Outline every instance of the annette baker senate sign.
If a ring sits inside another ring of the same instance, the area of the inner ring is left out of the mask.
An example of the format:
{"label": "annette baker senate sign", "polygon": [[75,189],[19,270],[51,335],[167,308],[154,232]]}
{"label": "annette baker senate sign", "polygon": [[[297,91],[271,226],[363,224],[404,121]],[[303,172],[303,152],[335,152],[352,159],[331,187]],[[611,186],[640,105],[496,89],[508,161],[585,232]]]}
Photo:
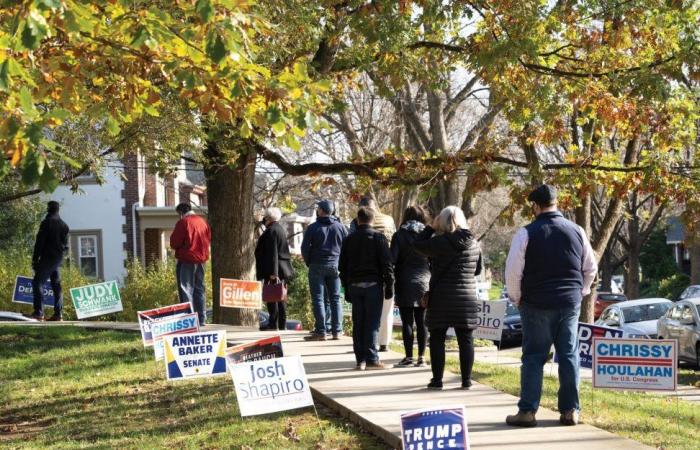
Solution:
{"label": "annette baker senate sign", "polygon": [[672,340],[627,339],[610,338],[593,338],[593,387],[600,388],[639,390],[676,390],[677,370],[677,342]]}

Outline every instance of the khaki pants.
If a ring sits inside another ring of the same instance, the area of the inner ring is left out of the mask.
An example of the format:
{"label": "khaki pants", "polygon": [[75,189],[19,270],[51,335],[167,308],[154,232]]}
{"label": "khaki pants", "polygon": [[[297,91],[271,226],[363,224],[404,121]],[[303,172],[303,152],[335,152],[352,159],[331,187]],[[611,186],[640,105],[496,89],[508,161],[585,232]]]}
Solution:
{"label": "khaki pants", "polygon": [[394,300],[393,299],[384,299],[382,307],[382,312],[380,326],[378,341],[378,345],[383,346],[388,346],[392,340],[393,330],[393,320],[394,322],[393,314]]}

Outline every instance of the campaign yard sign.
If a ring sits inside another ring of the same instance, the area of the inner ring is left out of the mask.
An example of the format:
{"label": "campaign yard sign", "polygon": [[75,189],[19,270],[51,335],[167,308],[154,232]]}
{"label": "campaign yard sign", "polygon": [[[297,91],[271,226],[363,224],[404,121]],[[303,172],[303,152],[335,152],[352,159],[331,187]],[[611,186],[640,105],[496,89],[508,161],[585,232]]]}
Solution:
{"label": "campaign yard sign", "polygon": [[255,361],[237,364],[229,367],[235,389],[241,416],[250,416],[300,408],[313,405],[313,400],[301,357],[295,356]]}
{"label": "campaign yard sign", "polygon": [[183,314],[188,314],[193,313],[192,305],[189,302],[185,302],[144,311],[138,311],[137,316],[144,346],[144,347],[153,346],[153,337],[151,331],[151,322],[165,318]]}
{"label": "campaign yard sign", "polygon": [[447,407],[422,409],[401,414],[401,434],[404,450],[456,449],[469,449],[468,431],[464,406],[451,406]]}
{"label": "campaign yard sign", "polygon": [[258,281],[251,281],[220,278],[220,307],[261,309],[262,305],[262,283]]}
{"label": "campaign yard sign", "polygon": [[677,340],[622,339],[593,337],[593,388],[600,388],[634,390],[652,390],[675,391],[677,380]]}
{"label": "campaign yard sign", "polygon": [[398,328],[402,327],[402,321],[399,308],[395,306],[394,306],[392,311],[393,315],[393,327],[398,327]]}
{"label": "campaign yard sign", "polygon": [[[32,283],[33,277],[16,276],[15,284],[13,291],[12,302],[33,305],[33,290]],[[43,307],[54,307],[55,302],[54,295],[51,285],[48,279],[42,284],[43,300]]]}
{"label": "campaign yard sign", "polygon": [[151,332],[154,343],[154,352],[156,361],[164,358],[164,347],[162,339],[165,336],[179,334],[195,333],[199,331],[198,315],[194,313],[189,314],[182,314],[151,322]]}
{"label": "campaign yard sign", "polygon": [[593,339],[602,337],[611,338],[622,338],[623,334],[623,331],[619,329],[602,326],[598,326],[579,322],[578,327],[579,351],[581,367],[589,368],[593,368],[593,355],[592,351],[593,347]]}
{"label": "campaign yard sign", "polygon": [[236,346],[230,347],[226,350],[226,357],[228,364],[232,365],[246,362],[271,359],[280,358],[284,356],[280,336],[271,337]]}
{"label": "campaign yard sign", "polygon": [[78,319],[82,319],[122,311],[123,309],[118,286],[116,281],[108,281],[106,282],[69,289]]}
{"label": "campaign yard sign", "polygon": [[225,357],[226,343],[226,333],[223,329],[219,331],[203,332],[185,334],[167,335],[162,337],[166,363],[166,375],[168,380],[180,380],[188,378],[206,377],[222,375],[226,375],[226,361]]}
{"label": "campaign yard sign", "polygon": [[478,323],[476,328],[473,333],[473,337],[483,339],[500,341],[501,339],[506,309],[507,305],[507,301],[488,301],[482,300],[477,302],[478,309],[477,312]]}

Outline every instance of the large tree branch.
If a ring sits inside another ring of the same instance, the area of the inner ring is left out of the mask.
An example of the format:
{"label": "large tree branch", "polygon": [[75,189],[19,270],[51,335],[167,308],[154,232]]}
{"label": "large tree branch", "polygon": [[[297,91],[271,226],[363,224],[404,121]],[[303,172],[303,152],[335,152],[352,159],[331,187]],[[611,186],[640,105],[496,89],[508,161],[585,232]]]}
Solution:
{"label": "large tree branch", "polygon": [[467,151],[477,139],[482,131],[493,123],[498,113],[502,110],[503,104],[501,103],[492,106],[470,130],[459,148],[460,151]]}
{"label": "large tree branch", "polygon": [[471,78],[457,94],[451,99],[447,103],[444,110],[444,114],[446,123],[450,123],[453,118],[459,105],[471,94],[472,89],[479,79],[476,75]]}

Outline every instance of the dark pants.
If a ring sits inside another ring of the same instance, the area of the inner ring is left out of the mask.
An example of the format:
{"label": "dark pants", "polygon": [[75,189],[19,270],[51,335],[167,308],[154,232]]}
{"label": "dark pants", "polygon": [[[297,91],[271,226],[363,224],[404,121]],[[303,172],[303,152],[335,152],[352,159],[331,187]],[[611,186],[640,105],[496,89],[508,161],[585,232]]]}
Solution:
{"label": "dark pants", "polygon": [[269,316],[268,328],[271,329],[286,330],[286,302],[278,302],[272,303],[266,303]]}
{"label": "dark pants", "polygon": [[[474,361],[474,351],[472,335],[473,330],[462,328],[455,328],[459,349],[460,369],[463,384],[471,381],[471,374]],[[435,328],[430,330],[430,345],[431,367],[433,375],[433,379],[437,381],[442,381],[445,363],[445,343],[447,328]]]}
{"label": "dark pants", "polygon": [[204,326],[206,319],[206,309],[204,279],[204,264],[198,264],[182,262],[178,261],[176,267],[176,276],[178,288],[179,299],[181,303],[189,302],[192,305],[193,311],[197,313],[200,326]]}
{"label": "dark pants", "polygon": [[349,296],[352,303],[353,337],[353,347],[356,358],[356,362],[376,363],[379,359],[376,347],[380,324],[383,301],[382,285],[378,283],[376,285],[365,288],[357,287],[352,285],[348,287]]}
{"label": "dark pants", "polygon": [[415,321],[418,343],[418,356],[423,357],[425,350],[427,339],[427,329],[425,325],[425,309],[420,307],[399,307],[402,324],[402,334],[406,358],[412,358],[413,352],[414,331],[413,326]]}
{"label": "dark pants", "polygon": [[59,317],[62,315],[63,302],[60,275],[60,267],[62,258],[55,262],[41,263],[35,269],[35,274],[32,281],[33,297],[33,306],[34,310],[33,315],[38,316],[44,316],[43,305],[43,297],[42,286],[46,279],[50,279],[50,283],[54,294],[55,303],[54,308],[54,316]]}

